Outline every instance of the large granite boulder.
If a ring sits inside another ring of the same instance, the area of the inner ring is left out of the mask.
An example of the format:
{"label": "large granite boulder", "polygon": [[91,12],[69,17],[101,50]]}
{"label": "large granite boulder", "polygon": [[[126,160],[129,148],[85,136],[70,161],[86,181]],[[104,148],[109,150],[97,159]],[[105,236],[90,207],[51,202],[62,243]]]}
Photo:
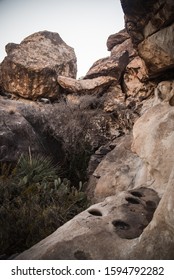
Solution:
{"label": "large granite boulder", "polygon": [[45,97],[53,99],[58,97],[59,87],[57,80],[57,76],[60,75],[68,76],[74,78],[76,77],[77,68],[76,63],[76,57],[73,48],[69,47],[61,38],[58,33],[55,33],[46,31],[42,31],[31,35],[26,38],[19,44],[15,44],[11,43],[6,46],[7,55],[1,65],[2,85],[5,91],[19,95],[25,98],[36,100],[41,97]]}
{"label": "large granite boulder", "polygon": [[139,1],[135,0],[131,1],[125,0],[121,0],[122,7],[125,14],[125,23],[126,29],[130,36],[132,40],[133,44],[138,50],[139,55],[144,59],[148,68],[150,76],[158,76],[174,68],[174,46],[173,42],[174,22],[174,2],[170,0],[144,1],[143,0]]}

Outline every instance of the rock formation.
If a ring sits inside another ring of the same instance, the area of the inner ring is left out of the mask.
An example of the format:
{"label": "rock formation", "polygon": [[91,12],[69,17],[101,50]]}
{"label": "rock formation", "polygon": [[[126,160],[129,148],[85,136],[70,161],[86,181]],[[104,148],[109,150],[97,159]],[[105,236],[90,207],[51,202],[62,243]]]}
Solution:
{"label": "rock formation", "polygon": [[2,86],[5,91],[17,94],[23,97],[35,100],[41,97],[44,97],[54,99],[58,97],[59,87],[57,80],[57,76],[60,75],[68,76],[74,78],[76,77],[76,57],[73,49],[66,44],[61,38],[59,34],[46,31],[42,31],[31,35],[24,39],[19,45],[10,43],[6,47],[7,55],[1,65]]}
{"label": "rock formation", "polygon": [[[16,259],[159,259],[174,259],[174,168],[173,146],[174,140],[174,128],[173,121],[174,117],[173,32],[174,17],[172,0],[155,0],[149,1],[131,0],[120,0],[125,14],[125,25],[126,29],[110,36],[107,42],[107,47],[111,52],[109,57],[101,59],[94,63],[84,78],[80,80],[75,79],[76,64],[67,72],[56,72],[56,90],[59,86],[61,97],[57,103],[44,104],[37,102],[18,100],[9,100],[9,93],[4,91],[6,83],[3,67],[8,61],[7,56],[1,66],[0,79],[2,85],[1,100],[1,114],[2,118],[0,135],[1,161],[8,158],[8,150],[13,155],[12,143],[15,139],[15,128],[13,120],[24,125],[33,137],[30,143],[21,136],[21,142],[15,148],[20,152],[30,145],[39,153],[41,148],[36,140],[47,139],[46,148],[53,147],[51,151],[46,150],[53,155],[56,147],[62,152],[62,159],[67,150],[72,154],[74,148],[78,154],[85,140],[91,147],[91,155],[88,167],[88,183],[86,192],[92,205],[84,211],[59,228],[49,236],[17,256]],[[6,47],[10,57],[18,46],[11,44]],[[21,45],[28,45],[25,39]],[[71,51],[71,60],[75,61]],[[62,144],[58,147],[57,139]],[[56,96],[58,91],[52,90]],[[50,94],[43,97],[53,97]]]}
{"label": "rock formation", "polygon": [[164,72],[170,72],[174,67],[174,46],[173,42],[174,24],[173,25],[174,17],[174,4],[172,0],[144,1],[143,0],[139,1],[135,0],[131,1],[123,0],[121,1],[125,17],[125,23],[126,29],[130,36],[134,45],[138,50],[139,55],[143,58],[148,68],[149,74],[151,76],[155,76],[164,75]]}

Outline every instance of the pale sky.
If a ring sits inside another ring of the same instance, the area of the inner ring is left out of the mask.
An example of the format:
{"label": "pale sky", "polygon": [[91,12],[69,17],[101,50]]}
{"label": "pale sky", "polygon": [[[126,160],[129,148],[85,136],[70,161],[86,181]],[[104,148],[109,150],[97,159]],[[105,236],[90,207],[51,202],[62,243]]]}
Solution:
{"label": "pale sky", "polygon": [[78,72],[77,77],[84,76],[95,61],[99,59],[111,55],[107,50],[106,43],[108,36],[117,32],[124,28],[124,17],[119,0],[0,0],[0,62],[5,58],[5,45],[10,42],[19,43],[26,37],[36,32],[46,30],[59,33],[62,39],[70,46],[74,48],[77,58]]}

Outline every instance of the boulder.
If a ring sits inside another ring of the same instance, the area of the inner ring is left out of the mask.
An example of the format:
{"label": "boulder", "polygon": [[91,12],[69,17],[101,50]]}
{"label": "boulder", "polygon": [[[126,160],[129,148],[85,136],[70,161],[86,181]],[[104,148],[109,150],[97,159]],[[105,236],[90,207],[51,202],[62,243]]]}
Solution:
{"label": "boulder", "polygon": [[42,115],[43,105],[41,104],[39,105],[33,102],[27,101],[23,102],[14,100],[9,100],[4,98],[0,96],[0,162],[16,163],[19,159],[22,154],[29,154],[29,149],[32,155],[48,155],[56,158],[62,159],[64,156],[62,147],[61,140],[57,141],[56,145],[53,137],[47,134],[47,132],[42,129],[42,123],[43,113]]}
{"label": "boulder", "polygon": [[130,60],[136,56],[137,56],[137,52],[133,47],[131,39],[130,38],[124,41],[124,42],[113,47],[113,49],[111,51],[111,56],[117,56],[126,51],[128,51],[129,55],[129,58]]}
{"label": "boulder", "polygon": [[[127,135],[118,138],[112,142],[112,144],[108,147],[116,146],[112,151],[108,151],[107,155],[100,160],[102,154],[97,151],[98,157],[95,157],[95,160],[98,160],[98,165],[92,174],[89,181],[87,190],[88,196],[94,203],[102,201],[105,198],[112,195],[119,195],[120,192],[129,190],[140,185],[146,184],[151,179],[146,168],[145,167],[142,160],[134,153],[131,151],[132,137],[131,135]],[[93,160],[90,164],[94,164]]]}
{"label": "boulder", "polygon": [[[148,188],[142,187],[126,192],[122,192],[117,196],[108,197],[107,199],[100,203],[92,206],[61,227],[56,231],[45,239],[38,243],[28,250],[20,254],[16,258],[17,260],[38,259],[47,259],[62,260],[60,259],[80,260],[89,259],[87,260],[106,259],[129,259],[131,254],[141,253],[141,258],[147,258],[149,255],[143,253],[145,246],[151,242],[147,239],[146,243],[140,251],[138,248],[134,249],[135,245],[139,242],[139,237],[147,234],[145,232],[151,220],[160,200],[156,192]],[[162,258],[164,254],[159,253],[158,258]],[[153,258],[153,253],[149,256]],[[163,242],[161,246],[165,246]]]}
{"label": "boulder", "polygon": [[116,80],[114,77],[104,76],[97,77],[97,78],[81,80],[75,80],[75,79],[63,76],[58,76],[58,82],[60,85],[65,91],[65,92],[81,94],[100,94],[106,90],[112,83],[116,81]]}
{"label": "boulder", "polygon": [[156,76],[165,71],[168,69],[174,68],[174,47],[173,40],[174,28],[174,24],[160,30],[154,34],[145,39],[145,40],[138,45],[138,50],[139,54],[144,60],[145,61],[149,71],[149,75],[154,76]]}
{"label": "boulder", "polygon": [[108,37],[107,44],[108,51],[111,51],[116,45],[120,45],[121,44],[126,40],[130,38],[129,34],[127,33],[125,29],[122,30],[115,34],[113,34]]}
{"label": "boulder", "polygon": [[154,188],[158,187],[158,192],[162,194],[165,190],[165,187],[168,181],[173,167],[174,161],[174,157],[171,151],[173,146],[174,136],[174,127],[173,123],[174,113],[174,107],[169,104],[169,100],[165,99],[162,102],[156,105],[143,114],[137,121],[134,126],[133,132],[134,138],[132,148],[134,152],[136,152],[143,161],[147,167],[151,175],[154,179]]}
{"label": "boulder", "polygon": [[118,82],[119,81],[129,61],[129,55],[127,51],[126,51],[120,55],[114,56],[109,57],[101,59],[95,62],[89,70],[84,78],[85,79],[90,79],[95,78],[101,76],[110,76],[116,78]]}
{"label": "boulder", "polygon": [[73,49],[66,44],[61,38],[58,33],[56,33],[45,31],[35,33],[26,38],[19,44],[15,44],[11,43],[6,46],[7,55],[1,65],[2,85],[5,91],[19,95],[24,98],[32,99],[34,100],[43,97],[54,99],[58,97],[59,87],[57,80],[57,76],[60,75],[68,76],[74,78],[76,77],[77,68],[76,63],[76,57]]}

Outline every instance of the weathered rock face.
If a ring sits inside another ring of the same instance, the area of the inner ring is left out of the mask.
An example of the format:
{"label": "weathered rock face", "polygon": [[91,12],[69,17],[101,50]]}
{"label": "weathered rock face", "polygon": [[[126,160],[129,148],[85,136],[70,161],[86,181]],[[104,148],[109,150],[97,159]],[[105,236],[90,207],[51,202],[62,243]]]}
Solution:
{"label": "weathered rock face", "polygon": [[157,188],[159,192],[164,192],[164,187],[168,181],[173,167],[174,162],[174,158],[171,152],[173,146],[174,136],[173,130],[174,130],[173,124],[174,112],[173,106],[169,106],[169,101],[166,99],[161,103],[148,110],[136,123],[133,130],[134,137],[133,146],[133,151],[137,153],[147,166],[150,173],[158,184],[162,186]]}
{"label": "weathered rock face", "polygon": [[139,44],[138,49],[139,54],[145,61],[149,70],[149,74],[152,75],[157,75],[163,72],[167,69],[173,69],[174,67],[174,43],[173,39],[174,29],[174,23],[170,26],[162,29],[157,32],[144,40],[143,42]]}
{"label": "weathered rock face", "polygon": [[174,68],[174,55],[173,57],[174,49],[173,39],[174,25],[174,2],[170,0],[164,1],[165,0],[152,1],[148,1],[144,2],[143,0],[139,1],[135,0],[131,1],[123,0],[121,1],[125,17],[125,21],[126,29],[130,36],[134,45],[138,50],[139,55],[143,58],[147,65],[149,71],[149,75],[153,76],[157,76],[169,70]]}
{"label": "weathered rock face", "polygon": [[125,29],[122,30],[115,34],[113,34],[108,37],[107,44],[108,51],[111,51],[116,45],[120,45],[121,44],[126,40],[130,38],[129,34],[127,33]]}
{"label": "weathered rock face", "polygon": [[129,59],[131,59],[137,55],[137,52],[133,47],[131,39],[130,38],[126,40],[122,43],[121,44],[115,45],[111,51],[111,56],[118,56],[118,54],[121,54],[125,52],[126,51],[128,51],[129,55]]}
{"label": "weathered rock face", "polygon": [[[129,192],[123,192],[116,196],[109,197],[101,203],[92,206],[88,209],[77,216],[72,220],[64,225],[51,235],[34,246],[25,252],[19,255],[16,259],[97,259],[129,259],[131,254],[141,253],[141,258],[149,258],[149,256],[143,253],[144,246],[140,252],[137,247],[134,251],[134,247],[139,241],[139,236],[145,234],[146,238],[148,235],[143,232],[144,228],[148,229],[147,227],[159,202],[159,198],[155,191],[142,187]],[[163,255],[159,253],[158,258],[163,257]],[[154,255],[150,255],[151,259]],[[148,238],[146,242],[149,242]],[[103,245],[105,249],[103,251]]]}
{"label": "weathered rock face", "polygon": [[101,59],[95,62],[89,70],[84,78],[87,79],[95,78],[101,76],[108,76],[115,77],[118,81],[121,77],[123,72],[124,72],[125,68],[127,65],[129,60],[129,56],[127,51],[125,51],[121,56],[120,54],[117,56],[113,56]]}
{"label": "weathered rock face", "polygon": [[59,34],[45,31],[31,35],[23,40],[19,45],[15,44],[8,44],[6,47],[7,55],[1,65],[2,85],[5,91],[17,94],[25,98],[36,99],[40,97],[55,98],[57,97],[59,90],[59,86],[57,80],[57,76],[60,75],[68,76],[74,78],[76,77],[77,68],[76,65],[76,57],[73,49],[64,43]]}
{"label": "weathered rock face", "polygon": [[127,105],[132,103],[141,104],[142,101],[148,98],[153,96],[156,83],[151,81],[148,81],[148,71],[146,66],[143,60],[138,56],[137,56],[127,65],[126,70],[124,76],[123,82],[123,86],[125,90],[126,94],[127,97],[126,102]]}
{"label": "weathered rock face", "polygon": [[63,76],[59,76],[58,78],[58,82],[65,91],[70,93],[85,94],[100,94],[106,90],[107,90],[110,85],[117,80],[113,77],[106,76],[102,76],[95,78],[91,79],[79,80],[75,80],[75,79]]}

